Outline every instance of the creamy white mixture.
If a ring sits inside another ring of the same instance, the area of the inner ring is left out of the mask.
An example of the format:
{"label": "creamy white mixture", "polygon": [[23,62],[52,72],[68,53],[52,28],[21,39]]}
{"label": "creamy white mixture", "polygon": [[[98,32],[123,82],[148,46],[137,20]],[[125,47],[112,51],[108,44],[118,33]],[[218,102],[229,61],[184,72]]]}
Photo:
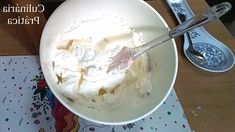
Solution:
{"label": "creamy white mixture", "polygon": [[67,35],[69,39],[57,42],[52,63],[53,69],[56,76],[55,82],[56,81],[59,89],[64,95],[76,101],[77,100],[86,103],[90,101],[89,105],[96,107],[98,104],[103,106],[112,103],[120,103],[129,97],[133,99],[141,98],[151,93],[152,88],[151,83],[151,71],[150,69],[147,55],[143,55],[133,62],[133,63],[129,68],[124,71],[116,73],[107,73],[107,58],[111,55],[110,50],[117,50],[120,46],[134,47],[140,45],[143,40],[143,37],[141,33],[137,33],[132,30],[126,25],[122,25],[109,19],[96,19],[94,20],[81,22],[76,28],[78,32]]}

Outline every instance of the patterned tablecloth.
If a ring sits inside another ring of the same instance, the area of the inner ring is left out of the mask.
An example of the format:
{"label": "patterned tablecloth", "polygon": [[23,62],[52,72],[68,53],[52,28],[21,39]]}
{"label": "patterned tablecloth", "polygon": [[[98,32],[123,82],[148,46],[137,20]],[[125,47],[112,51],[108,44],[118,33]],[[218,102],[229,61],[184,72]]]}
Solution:
{"label": "patterned tablecloth", "polygon": [[[42,74],[39,62],[38,56],[1,56],[0,59],[0,126],[0,132],[6,132],[10,131],[17,132],[52,132],[56,131],[55,123],[56,119],[54,114],[62,112],[55,109],[56,105],[52,100],[54,97],[46,84]],[[124,125],[114,126],[93,123],[81,118],[79,119],[79,123],[77,122],[68,124],[80,125],[80,130],[78,131],[85,132],[123,132],[135,132],[139,131],[148,132],[156,131],[165,132],[190,132],[191,130],[186,119],[182,108],[174,90],[174,88],[171,93],[162,106],[149,116],[143,119],[136,122]],[[66,118],[62,118],[67,122]]]}

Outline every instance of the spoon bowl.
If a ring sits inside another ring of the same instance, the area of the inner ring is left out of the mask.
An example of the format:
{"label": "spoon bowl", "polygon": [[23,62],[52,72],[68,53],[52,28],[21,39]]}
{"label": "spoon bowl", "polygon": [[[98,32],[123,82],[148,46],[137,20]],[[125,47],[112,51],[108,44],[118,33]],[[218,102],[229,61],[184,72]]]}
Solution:
{"label": "spoon bowl", "polygon": [[[230,49],[222,43],[214,38],[213,43],[212,42],[204,43],[206,42],[194,43],[194,45],[195,49],[200,52],[204,52],[205,54],[205,61],[203,62],[195,61],[197,60],[191,58],[193,57],[189,55],[185,49],[184,52],[186,56],[190,61],[192,63],[201,69],[211,72],[223,72],[227,71],[233,67],[234,65],[234,55]],[[212,35],[211,38],[212,39],[213,39]],[[206,34],[206,33],[207,32],[203,33]],[[210,35],[208,34],[207,34],[208,36]]]}

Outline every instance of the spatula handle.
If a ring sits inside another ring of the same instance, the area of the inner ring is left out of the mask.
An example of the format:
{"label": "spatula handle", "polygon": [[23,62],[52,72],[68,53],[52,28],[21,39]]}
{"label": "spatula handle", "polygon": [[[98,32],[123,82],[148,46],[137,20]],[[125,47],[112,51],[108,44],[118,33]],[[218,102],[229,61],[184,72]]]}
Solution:
{"label": "spatula handle", "polygon": [[216,20],[218,18],[228,12],[231,8],[232,7],[230,3],[226,2],[222,2],[222,3],[217,4],[200,14],[196,15],[172,29],[168,32],[138,47],[132,48],[131,51],[131,55],[133,59],[137,58],[137,57],[150,49],[162,44],[171,39],[182,35],[183,34],[197,27],[199,27],[210,21]]}

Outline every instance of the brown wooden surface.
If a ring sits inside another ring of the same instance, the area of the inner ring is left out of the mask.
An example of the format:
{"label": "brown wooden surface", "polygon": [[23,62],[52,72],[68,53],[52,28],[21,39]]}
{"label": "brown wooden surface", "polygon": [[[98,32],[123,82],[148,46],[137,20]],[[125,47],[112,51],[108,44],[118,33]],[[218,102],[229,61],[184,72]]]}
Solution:
{"label": "brown wooden surface", "polygon": [[[23,54],[38,54],[39,48],[39,43],[41,35],[41,33],[45,24],[46,20],[43,13],[34,12],[32,13],[25,12],[17,13],[3,13],[2,8],[3,7],[1,7],[0,12],[0,40],[0,55]],[[35,16],[39,16],[40,18],[40,24],[36,24],[12,25],[8,25],[7,23],[7,19],[10,18],[16,18],[19,16],[23,16],[21,17],[29,16],[27,17],[32,18]],[[2,0],[4,1],[0,1],[1,6],[3,6],[3,5],[7,6],[9,4],[14,5],[18,4],[19,6],[29,4],[29,3],[33,6],[35,6],[39,3],[35,0]]]}
{"label": "brown wooden surface", "polygon": [[[187,118],[192,129],[196,132],[234,132],[235,130],[235,68],[229,71],[224,73],[210,73],[202,71],[195,67],[187,60],[183,54],[182,49],[182,39],[176,39],[179,57],[179,69],[177,78],[175,86],[175,89],[182,105]],[[23,25],[7,25],[6,22],[7,18],[15,14],[5,14],[0,11],[0,55],[26,55],[37,54],[36,50],[33,45]],[[234,51],[235,51],[235,40],[224,26],[220,21],[217,21],[206,25],[206,29],[215,37],[224,43]],[[148,3],[151,5],[161,14],[171,28],[177,24],[177,23],[169,8],[164,0],[148,0]],[[207,3],[203,0],[188,0],[191,7],[194,12],[198,13],[208,7]]]}

